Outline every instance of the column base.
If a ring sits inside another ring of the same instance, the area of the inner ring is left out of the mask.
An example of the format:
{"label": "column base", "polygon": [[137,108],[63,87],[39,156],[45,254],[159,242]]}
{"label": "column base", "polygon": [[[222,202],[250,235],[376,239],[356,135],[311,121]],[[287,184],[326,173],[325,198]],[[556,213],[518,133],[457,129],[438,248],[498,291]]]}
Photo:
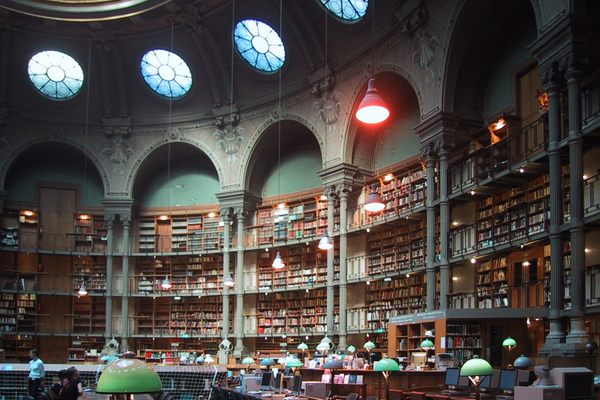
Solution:
{"label": "column base", "polygon": [[580,316],[576,317],[572,317],[570,320],[570,329],[569,333],[566,338],[566,342],[570,344],[583,344],[583,345],[589,341],[589,336],[585,328],[585,319]]}
{"label": "column base", "polygon": [[346,352],[347,348],[346,337],[346,335],[340,335],[339,338],[338,347],[337,345],[337,350],[341,352]]}
{"label": "column base", "polygon": [[120,349],[121,353],[125,353],[125,352],[129,351],[128,338],[124,337],[122,337],[121,340]]}
{"label": "column base", "polygon": [[544,364],[551,369],[557,367],[585,367],[591,369],[594,358],[590,358],[590,354],[585,351],[585,344],[577,343],[561,343],[559,344],[554,344],[544,345],[539,354],[541,357],[546,358]]}
{"label": "column base", "polygon": [[218,350],[217,354],[218,358],[218,363],[223,365],[227,365],[228,363],[228,356],[229,352],[227,351],[222,350]]}
{"label": "column base", "polygon": [[245,349],[241,338],[236,338],[236,344],[233,352],[233,356],[241,359],[244,353]]}

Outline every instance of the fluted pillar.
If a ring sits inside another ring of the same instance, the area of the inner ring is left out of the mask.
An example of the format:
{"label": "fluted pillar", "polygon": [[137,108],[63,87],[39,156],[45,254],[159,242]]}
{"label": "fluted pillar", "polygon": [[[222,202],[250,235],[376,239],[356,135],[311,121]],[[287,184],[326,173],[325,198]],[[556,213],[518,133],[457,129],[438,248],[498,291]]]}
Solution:
{"label": "fluted pillar", "polygon": [[434,266],[435,256],[435,209],[434,205],[435,189],[435,158],[432,146],[427,146],[424,151],[424,155],[426,166],[426,180],[427,184],[426,199],[426,272],[427,283],[426,292],[426,303],[427,311],[431,311],[435,310],[436,275]]}
{"label": "fluted pillar", "polygon": [[584,308],[585,296],[584,278],[585,262],[585,237],[583,217],[583,141],[581,131],[581,103],[580,72],[577,64],[571,63],[566,73],[568,94],[569,130],[568,142],[569,146],[569,170],[570,192],[570,219],[571,267],[571,308],[570,327],[566,342],[577,343],[587,343],[589,337],[585,328]]}
{"label": "fluted pillar", "polygon": [[[335,274],[334,269],[334,247],[327,250],[327,291],[326,314],[326,334],[331,337],[334,333],[334,306],[335,302],[334,279]],[[331,238],[334,227],[334,207],[335,205],[334,190],[329,190],[327,193],[327,233]]]}
{"label": "fluted pillar", "polygon": [[564,267],[563,240],[561,236],[560,227],[563,219],[562,212],[562,200],[561,159],[559,147],[561,132],[560,124],[561,120],[560,111],[560,103],[561,77],[555,64],[545,78],[545,88],[548,95],[548,113],[549,133],[548,146],[550,190],[550,223],[549,230],[551,250],[550,305],[549,313],[550,331],[546,339],[546,343],[558,343],[563,341],[565,337],[561,319],[561,314],[563,306],[564,286]]}
{"label": "fluted pillar", "polygon": [[244,299],[244,239],[245,211],[241,209],[236,210],[237,224],[237,252],[236,263],[235,286],[236,295],[235,324],[235,336],[236,340],[235,344],[234,353],[236,357],[241,357],[244,349],[243,341],[244,333],[243,303]]}
{"label": "fluted pillar", "polygon": [[445,311],[448,307],[448,297],[450,286],[450,269],[448,255],[449,217],[450,219],[448,196],[448,151],[442,142],[438,149],[439,165],[439,198],[440,216],[439,220],[440,226],[440,235],[439,239],[440,245],[440,309]]}
{"label": "fluted pillar", "polygon": [[122,292],[121,315],[121,351],[124,352],[129,350],[128,340],[129,334],[129,297],[130,293],[129,288],[129,280],[130,234],[130,220],[129,216],[125,217],[121,216],[121,220],[123,229],[122,248],[123,248],[122,263]]}
{"label": "fluted pillar", "polygon": [[341,187],[339,191],[340,218],[339,239],[339,260],[340,266],[339,277],[339,340],[338,349],[341,351],[345,351],[347,347],[347,224],[348,188]]}
{"label": "fluted pillar", "polygon": [[113,284],[113,250],[114,230],[113,232],[115,215],[111,214],[107,214],[104,218],[104,222],[107,232],[106,257],[106,283],[105,306],[105,337],[107,341],[113,338],[113,319],[112,306]]}

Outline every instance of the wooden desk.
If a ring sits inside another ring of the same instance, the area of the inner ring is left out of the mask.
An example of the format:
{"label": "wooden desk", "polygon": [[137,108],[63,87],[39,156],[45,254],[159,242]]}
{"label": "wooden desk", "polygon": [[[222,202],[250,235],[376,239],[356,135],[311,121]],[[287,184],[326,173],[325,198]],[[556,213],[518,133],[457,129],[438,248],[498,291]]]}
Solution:
{"label": "wooden desk", "polygon": [[[400,371],[391,373],[389,381],[391,390],[404,390],[416,387],[441,387],[444,381],[445,371],[433,370],[426,370],[424,371]],[[363,382],[366,386],[366,396],[373,395],[381,399],[385,397],[385,380],[382,373],[372,370],[356,369],[341,369],[336,371],[336,374],[344,373],[342,374],[363,375]],[[300,373],[305,381],[320,381],[324,371],[323,369],[317,369],[301,368]],[[338,394],[337,385],[343,386],[345,384],[335,384],[336,392]]]}

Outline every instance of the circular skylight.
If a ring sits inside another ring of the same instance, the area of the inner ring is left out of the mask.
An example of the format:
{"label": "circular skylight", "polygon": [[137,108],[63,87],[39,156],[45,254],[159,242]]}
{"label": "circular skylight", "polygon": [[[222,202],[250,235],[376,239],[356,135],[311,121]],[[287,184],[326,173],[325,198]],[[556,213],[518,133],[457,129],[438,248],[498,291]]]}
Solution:
{"label": "circular skylight", "polygon": [[340,18],[346,21],[353,22],[360,20],[366,13],[368,5],[368,0],[320,0],[321,3],[330,11]]}
{"label": "circular skylight", "polygon": [[82,87],[84,76],[82,69],[75,59],[64,53],[51,50],[36,53],[30,60],[28,64],[28,74],[31,81],[35,88],[43,95],[55,100],[61,100],[70,98],[76,95]]}
{"label": "circular skylight", "polygon": [[149,50],[142,58],[141,63],[141,73],[145,81],[151,89],[160,95],[169,98],[178,98],[186,94],[192,86],[192,78],[190,69],[183,59],[176,54],[166,50],[161,49]]}
{"label": "circular skylight", "polygon": [[278,71],[283,65],[285,61],[285,48],[281,39],[277,32],[270,26],[260,21],[251,19],[246,19],[237,23],[234,30],[234,40],[238,51],[243,58],[253,67],[263,72],[270,73]]}

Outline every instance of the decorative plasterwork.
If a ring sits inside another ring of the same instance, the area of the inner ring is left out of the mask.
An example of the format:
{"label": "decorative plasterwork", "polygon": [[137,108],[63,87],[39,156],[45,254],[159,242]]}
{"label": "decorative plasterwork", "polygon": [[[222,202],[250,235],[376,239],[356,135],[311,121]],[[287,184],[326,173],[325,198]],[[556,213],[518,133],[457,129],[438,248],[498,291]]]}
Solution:
{"label": "decorative plasterwork", "polygon": [[213,134],[216,141],[216,145],[227,155],[232,155],[236,153],[240,150],[242,144],[245,140],[246,130],[239,125],[240,118],[239,113],[234,113],[224,117],[220,116],[215,119],[215,126],[216,128]]}
{"label": "decorative plasterwork", "polygon": [[314,107],[319,117],[325,124],[330,125],[334,124],[338,121],[341,111],[341,105],[343,94],[339,91],[335,91],[335,79],[333,76],[329,75],[319,82],[312,85],[311,92],[317,99],[314,103]]}

